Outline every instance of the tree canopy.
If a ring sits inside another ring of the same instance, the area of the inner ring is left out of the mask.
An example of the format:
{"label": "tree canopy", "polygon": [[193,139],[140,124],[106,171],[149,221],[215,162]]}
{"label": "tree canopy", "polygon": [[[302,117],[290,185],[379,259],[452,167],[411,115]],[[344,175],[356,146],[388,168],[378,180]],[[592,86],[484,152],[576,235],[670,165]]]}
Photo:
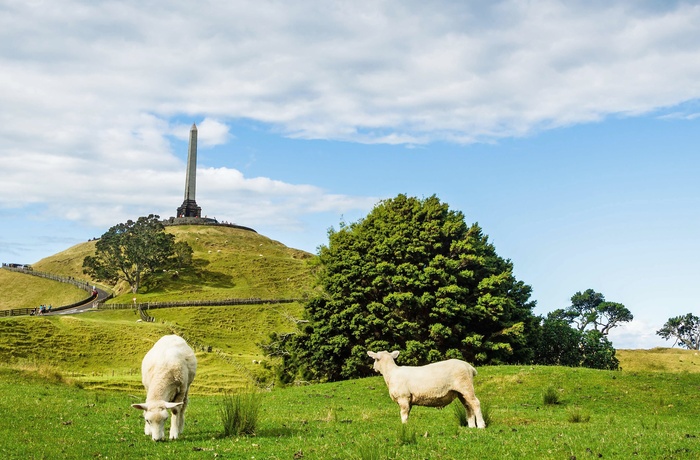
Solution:
{"label": "tree canopy", "polygon": [[163,224],[159,221],[159,216],[152,214],[146,217],[139,217],[135,222],[131,220],[113,226],[97,240],[95,256],[87,256],[83,262],[83,271],[97,279],[115,283],[120,280],[126,281],[131,287],[132,292],[137,293],[143,277],[156,270],[168,268],[175,262],[191,261],[192,249],[185,243],[175,243],[174,236],[165,232]]}
{"label": "tree canopy", "polygon": [[592,329],[598,331],[601,335],[606,336],[612,328],[617,327],[620,323],[632,321],[633,317],[632,313],[621,303],[606,301],[604,295],[588,288],[585,292],[576,292],[571,298],[571,305],[565,309],[556,310],[553,314],[570,323],[575,325],[578,331],[582,333],[588,329]]}
{"label": "tree canopy", "polygon": [[512,261],[500,257],[478,224],[467,225],[461,212],[452,211],[435,196],[419,199],[400,195],[377,205],[364,219],[328,232],[329,242],[319,250],[319,282],[324,294],[310,300],[306,306],[307,321],[297,334],[281,336],[273,335],[267,351],[283,356],[283,371],[289,379],[300,373],[306,378],[335,380],[366,375],[371,371],[366,354],[367,350],[402,350],[402,364],[421,364],[447,358],[458,358],[480,363],[525,362],[532,358],[532,349],[528,341],[530,330],[537,327],[537,320],[532,314],[531,288],[514,278]]}
{"label": "tree canopy", "polygon": [[656,334],[667,340],[674,338],[674,345],[677,344],[688,349],[696,350],[700,349],[700,317],[689,313],[688,314],[670,318]]}

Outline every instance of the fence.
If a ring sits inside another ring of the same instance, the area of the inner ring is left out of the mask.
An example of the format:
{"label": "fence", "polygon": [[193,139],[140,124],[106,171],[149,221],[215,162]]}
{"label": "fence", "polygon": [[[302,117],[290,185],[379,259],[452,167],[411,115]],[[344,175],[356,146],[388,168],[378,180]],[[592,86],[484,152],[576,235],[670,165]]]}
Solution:
{"label": "fence", "polygon": [[238,298],[236,299],[212,300],[196,300],[184,301],[162,302],[134,303],[118,304],[99,304],[97,309],[132,309],[136,308],[142,310],[177,307],[193,307],[216,306],[247,305],[268,304],[291,303],[301,301],[298,299],[270,299],[250,298],[244,299]]}
{"label": "fence", "polygon": [[[89,292],[91,295],[87,298],[71,304],[54,308],[50,311],[59,311],[83,305],[96,299],[98,295],[94,292],[92,285],[82,280],[78,280],[71,277],[66,277],[54,274],[43,272],[33,270],[24,266],[11,266],[17,264],[3,264],[2,268],[7,270],[39,277],[55,281],[71,284]],[[36,308],[17,308],[19,309],[3,310],[0,311],[0,316],[20,316],[33,314]]]}

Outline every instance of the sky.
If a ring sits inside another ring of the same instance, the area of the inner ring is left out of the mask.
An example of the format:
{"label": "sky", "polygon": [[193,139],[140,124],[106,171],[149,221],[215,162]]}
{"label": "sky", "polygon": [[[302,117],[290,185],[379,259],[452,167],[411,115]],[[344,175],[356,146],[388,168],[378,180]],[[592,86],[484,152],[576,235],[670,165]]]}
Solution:
{"label": "sky", "polygon": [[610,332],[615,348],[672,346],[654,333],[671,317],[700,310],[696,287],[700,278],[700,1],[415,1],[411,0],[295,1],[82,1],[0,0],[0,262],[32,263],[106,232],[111,226],[152,213],[169,218],[183,202],[189,126],[198,124],[197,201],[204,215],[251,228],[286,245],[314,253],[327,242],[327,230],[363,218],[381,200],[403,194],[423,198],[433,195],[481,226],[499,255],[513,261],[516,278],[531,286],[538,315],[570,305],[571,295],[590,288],[627,307],[636,319]]}

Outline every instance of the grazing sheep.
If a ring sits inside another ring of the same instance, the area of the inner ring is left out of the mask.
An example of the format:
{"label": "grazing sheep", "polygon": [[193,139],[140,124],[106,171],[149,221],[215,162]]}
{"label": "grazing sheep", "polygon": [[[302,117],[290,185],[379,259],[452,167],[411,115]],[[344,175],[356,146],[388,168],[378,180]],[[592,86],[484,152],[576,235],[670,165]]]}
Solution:
{"label": "grazing sheep", "polygon": [[184,415],[188,402],[188,390],[196,374],[197,361],[192,348],[180,337],[176,335],[169,335],[160,338],[145,356],[142,363],[142,381],[147,393],[146,402],[131,406],[144,411],[145,425],[145,434],[151,436],[154,441],[163,440],[165,422],[169,416],[169,410],[173,411],[170,429],[170,439],[177,439],[184,427]]}
{"label": "grazing sheep", "polygon": [[415,405],[441,408],[449,404],[457,397],[463,405],[467,412],[469,427],[485,428],[485,423],[481,412],[479,400],[475,396],[473,385],[473,378],[477,373],[473,367],[464,361],[452,359],[417,367],[413,366],[398,366],[395,361],[400,351],[389,352],[385,351],[373,352],[368,350],[367,354],[374,359],[374,370],[382,374],[386,383],[391,397],[400,407],[402,423],[406,423],[412,406]]}

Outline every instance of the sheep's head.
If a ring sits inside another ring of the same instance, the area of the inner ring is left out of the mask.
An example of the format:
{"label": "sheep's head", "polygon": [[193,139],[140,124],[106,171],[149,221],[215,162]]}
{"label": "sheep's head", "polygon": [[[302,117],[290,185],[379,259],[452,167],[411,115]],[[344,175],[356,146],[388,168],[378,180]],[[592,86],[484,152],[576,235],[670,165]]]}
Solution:
{"label": "sheep's head", "polygon": [[145,428],[145,434],[150,435],[154,441],[164,440],[165,434],[165,423],[169,416],[169,410],[170,410],[183,404],[182,402],[174,403],[163,401],[152,401],[150,402],[136,404],[132,404],[132,407],[143,411],[144,418],[146,423]]}
{"label": "sheep's head", "polygon": [[399,351],[394,351],[390,353],[386,351],[381,351],[377,352],[367,351],[368,356],[374,359],[374,365],[373,367],[376,372],[383,373],[383,370],[388,362],[393,362],[399,355]]}

